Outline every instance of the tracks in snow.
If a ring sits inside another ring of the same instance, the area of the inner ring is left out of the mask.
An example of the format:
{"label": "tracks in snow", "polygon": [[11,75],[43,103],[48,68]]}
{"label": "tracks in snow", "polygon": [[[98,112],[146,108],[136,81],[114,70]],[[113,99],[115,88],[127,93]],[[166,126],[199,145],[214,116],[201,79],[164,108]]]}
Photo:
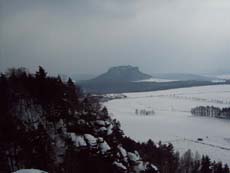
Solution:
{"label": "tracks in snow", "polygon": [[187,141],[198,144],[205,145],[210,147],[217,148],[223,150],[230,151],[230,148],[217,145],[212,144],[199,141],[190,139],[182,138],[184,139],[178,139],[169,141],[165,141],[162,143],[172,143],[176,142]]}

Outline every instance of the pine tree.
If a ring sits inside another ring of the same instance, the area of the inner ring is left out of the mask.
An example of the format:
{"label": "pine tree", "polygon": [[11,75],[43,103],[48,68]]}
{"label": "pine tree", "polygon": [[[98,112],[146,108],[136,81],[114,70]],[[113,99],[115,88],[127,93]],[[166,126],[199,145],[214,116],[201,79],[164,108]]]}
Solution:
{"label": "pine tree", "polygon": [[35,76],[36,76],[37,79],[45,79],[47,75],[47,73],[44,69],[43,67],[39,66],[39,70],[37,71]]}
{"label": "pine tree", "polygon": [[210,158],[207,156],[202,156],[201,164],[201,168],[200,172],[203,173],[211,173],[211,168],[210,170],[211,165]]}
{"label": "pine tree", "polygon": [[223,173],[230,173],[229,168],[227,164],[225,164],[223,169]]}
{"label": "pine tree", "polygon": [[223,173],[223,171],[222,162],[218,162],[216,165],[216,169],[215,173]]}

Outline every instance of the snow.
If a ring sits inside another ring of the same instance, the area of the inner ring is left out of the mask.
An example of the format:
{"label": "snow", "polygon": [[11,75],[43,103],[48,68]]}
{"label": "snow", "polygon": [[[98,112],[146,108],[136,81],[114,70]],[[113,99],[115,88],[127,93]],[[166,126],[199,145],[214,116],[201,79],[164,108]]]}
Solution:
{"label": "snow", "polygon": [[97,137],[96,139],[93,135],[89,134],[84,134],[85,139],[89,145],[91,147],[95,147],[97,144]]}
{"label": "snow", "polygon": [[140,157],[138,153],[136,153],[128,152],[128,159],[133,162],[136,162],[140,160]]}
{"label": "snow", "polygon": [[106,126],[105,121],[101,120],[98,120],[94,122],[96,123],[96,124],[100,126],[105,126],[105,124]]}
{"label": "snow", "polygon": [[114,164],[112,165],[114,165],[123,170],[127,170],[127,168],[121,163],[116,161],[112,163]]}
{"label": "snow", "polygon": [[215,83],[223,83],[227,81],[222,79],[216,79],[218,80],[213,80],[210,82]]}
{"label": "snow", "polygon": [[164,79],[154,78],[151,78],[142,80],[134,81],[132,82],[155,82],[159,83],[172,82],[177,81],[175,80]]}
{"label": "snow", "polygon": [[113,125],[111,123],[107,129],[107,135],[111,135],[113,132],[112,128],[113,130]]}
{"label": "snow", "polygon": [[102,154],[104,154],[111,149],[109,145],[108,145],[106,141],[101,142],[103,143],[99,143],[99,148]]}
{"label": "snow", "polygon": [[41,171],[43,170],[33,169],[23,169],[19,170],[13,173],[47,173],[49,172]]}
{"label": "snow", "polygon": [[158,169],[155,165],[151,164],[151,167],[156,171],[158,171]]}
{"label": "snow", "polygon": [[102,132],[107,131],[107,128],[106,127],[102,127],[98,129],[100,130],[98,131]]}
{"label": "snow", "polygon": [[118,148],[123,158],[124,156],[124,158],[127,157],[127,152],[123,147],[119,145]]}
{"label": "snow", "polygon": [[137,163],[138,164],[134,166],[134,169],[136,173],[140,173],[146,170],[146,163],[145,163],[141,161]]}
{"label": "snow", "polygon": [[[192,116],[190,112],[191,108],[198,106],[216,106],[221,108],[226,107],[230,107],[230,85],[216,85],[210,86],[185,88],[151,92],[125,93],[127,97],[126,99],[118,99],[109,101],[103,104],[107,107],[110,114],[121,122],[121,127],[124,131],[126,135],[131,137],[138,141],[146,141],[150,138],[156,142],[161,141],[164,143],[172,143],[176,149],[182,153],[190,149],[195,153],[197,151],[201,154],[207,154],[214,160],[230,164],[230,120],[205,117]],[[155,111],[155,116],[142,116],[134,114],[136,109],[151,109]],[[202,138],[204,141],[197,141],[198,138]]]}
{"label": "snow", "polygon": [[87,144],[83,136],[81,135],[76,135],[75,133],[71,133],[70,135],[72,140],[74,143],[76,147],[86,147],[87,145]]}

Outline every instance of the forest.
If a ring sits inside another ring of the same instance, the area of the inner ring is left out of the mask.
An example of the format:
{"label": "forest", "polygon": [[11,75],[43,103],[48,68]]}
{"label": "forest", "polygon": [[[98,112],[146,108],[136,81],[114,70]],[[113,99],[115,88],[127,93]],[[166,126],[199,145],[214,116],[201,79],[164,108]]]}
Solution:
{"label": "forest", "polygon": [[211,106],[199,106],[191,109],[191,113],[194,115],[201,116],[213,117],[220,118],[224,118],[229,119],[230,117],[230,108],[222,108]]}

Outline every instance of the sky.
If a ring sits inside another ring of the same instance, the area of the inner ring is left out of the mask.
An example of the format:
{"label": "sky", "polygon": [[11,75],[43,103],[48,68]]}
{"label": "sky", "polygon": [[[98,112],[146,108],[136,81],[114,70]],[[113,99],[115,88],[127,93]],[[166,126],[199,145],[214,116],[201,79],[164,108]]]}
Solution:
{"label": "sky", "polygon": [[2,72],[11,67],[25,67],[33,71],[41,64],[49,73],[56,74],[99,74],[105,71],[111,66],[124,65],[131,65],[138,66],[143,71],[150,74],[159,73],[217,73],[230,72],[230,0],[65,0],[0,0],[0,71]]}

